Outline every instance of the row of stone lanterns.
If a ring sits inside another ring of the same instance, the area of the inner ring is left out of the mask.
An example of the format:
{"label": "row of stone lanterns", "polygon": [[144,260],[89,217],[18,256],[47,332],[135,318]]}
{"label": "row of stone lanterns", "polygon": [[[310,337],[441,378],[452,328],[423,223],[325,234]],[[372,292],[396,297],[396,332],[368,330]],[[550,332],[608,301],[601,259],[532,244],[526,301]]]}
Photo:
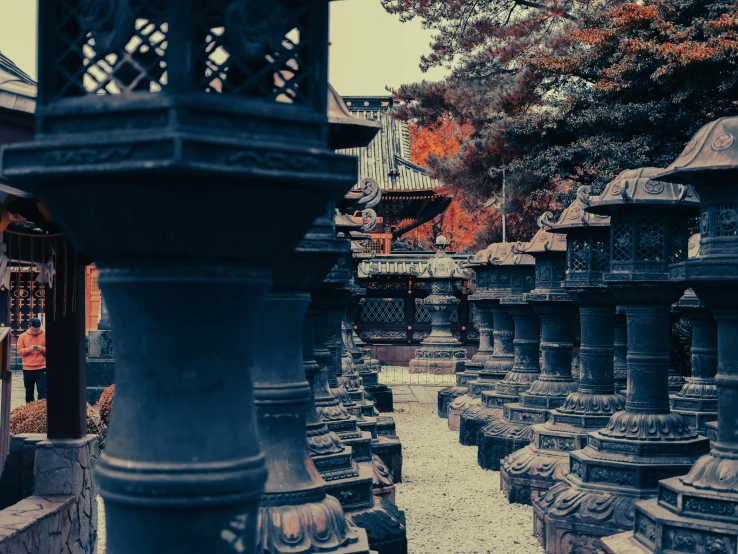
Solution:
{"label": "row of stone lanterns", "polygon": [[[708,454],[700,457],[684,477],[670,476],[658,484],[658,491],[651,499],[636,503],[632,531],[601,540],[607,553],[686,552],[725,553],[734,552],[738,546],[738,439],[735,405],[738,400],[738,344],[735,339],[738,332],[738,304],[734,291],[738,277],[738,217],[736,188],[731,185],[735,177],[738,154],[734,139],[738,130],[738,118],[727,118],[712,122],[699,130],[676,161],[658,176],[661,181],[680,183],[681,188],[692,184],[700,194],[700,255],[687,261],[677,260],[670,266],[670,277],[675,281],[689,284],[717,321],[717,375],[715,379],[718,401],[717,435]],[[695,384],[703,390],[698,395],[711,393],[710,370],[700,369]],[[709,345],[712,331],[709,324],[695,327],[696,339]],[[697,350],[698,364],[712,365],[710,347]]]}

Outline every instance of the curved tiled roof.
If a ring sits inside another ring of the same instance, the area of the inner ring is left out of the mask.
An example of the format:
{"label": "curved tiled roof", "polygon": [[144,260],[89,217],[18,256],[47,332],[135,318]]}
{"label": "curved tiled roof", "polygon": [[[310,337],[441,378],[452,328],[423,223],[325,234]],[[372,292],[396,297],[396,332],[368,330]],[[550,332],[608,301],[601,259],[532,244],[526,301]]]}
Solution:
{"label": "curved tiled roof", "polygon": [[392,106],[392,97],[378,97],[374,96],[358,97],[342,97],[353,116],[379,120],[382,128],[367,148],[355,148],[338,151],[359,157],[359,176],[370,177],[378,181],[383,191],[411,191],[437,189],[444,187],[439,181],[431,178],[426,170],[410,161],[410,150],[409,131],[407,122],[395,120],[390,115],[389,111]]}
{"label": "curved tiled roof", "polygon": [[31,113],[35,112],[35,100],[37,87],[35,81],[27,74],[20,69],[15,63],[0,52],[0,107],[16,111]]}

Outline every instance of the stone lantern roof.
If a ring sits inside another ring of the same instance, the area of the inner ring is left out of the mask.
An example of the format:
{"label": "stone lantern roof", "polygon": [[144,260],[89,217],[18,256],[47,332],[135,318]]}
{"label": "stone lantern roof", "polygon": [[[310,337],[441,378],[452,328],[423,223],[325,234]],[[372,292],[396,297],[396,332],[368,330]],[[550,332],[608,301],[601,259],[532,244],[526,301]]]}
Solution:
{"label": "stone lantern roof", "polygon": [[692,186],[665,182],[655,179],[665,171],[660,168],[646,167],[644,168],[626,170],[622,172],[606,186],[602,193],[596,200],[592,199],[586,210],[596,214],[609,214],[624,207],[633,208],[650,208],[661,205],[666,206],[680,207],[696,210],[699,206],[699,197]]}
{"label": "stone lantern roof", "polygon": [[554,224],[552,212],[548,211],[541,215],[538,219],[539,230],[528,243],[518,242],[513,247],[517,254],[536,254],[561,252],[562,253],[566,252],[566,235],[549,231]]}
{"label": "stone lantern roof", "polygon": [[724,183],[733,182],[738,178],[738,145],[734,139],[738,131],[738,117],[726,117],[711,122],[702,127],[687,144],[678,158],[658,174],[658,178],[667,181],[677,183],[712,184],[718,182]]}
{"label": "stone lantern roof", "polygon": [[519,252],[515,251],[515,246],[510,243],[492,243],[486,250],[488,262],[493,265],[504,266],[517,265],[527,265],[531,266],[535,265],[535,261],[533,257],[526,253]]}
{"label": "stone lantern roof", "polygon": [[569,232],[575,229],[594,227],[610,227],[610,217],[606,215],[598,214],[587,211],[587,209],[592,203],[596,203],[600,200],[598,196],[591,196],[591,187],[587,185],[583,185],[578,188],[576,198],[562,213],[556,222],[545,230],[549,233],[554,233]]}

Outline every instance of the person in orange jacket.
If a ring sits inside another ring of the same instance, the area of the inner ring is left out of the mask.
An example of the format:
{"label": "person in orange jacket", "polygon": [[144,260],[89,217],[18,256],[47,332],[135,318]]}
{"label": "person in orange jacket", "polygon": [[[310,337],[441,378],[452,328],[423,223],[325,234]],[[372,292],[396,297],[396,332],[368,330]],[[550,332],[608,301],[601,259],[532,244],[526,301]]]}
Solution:
{"label": "person in orange jacket", "polygon": [[35,386],[38,390],[38,400],[46,399],[46,340],[45,333],[41,328],[41,321],[37,318],[31,318],[29,329],[20,335],[17,344],[17,352],[22,358],[24,385],[26,393],[26,404],[34,401]]}

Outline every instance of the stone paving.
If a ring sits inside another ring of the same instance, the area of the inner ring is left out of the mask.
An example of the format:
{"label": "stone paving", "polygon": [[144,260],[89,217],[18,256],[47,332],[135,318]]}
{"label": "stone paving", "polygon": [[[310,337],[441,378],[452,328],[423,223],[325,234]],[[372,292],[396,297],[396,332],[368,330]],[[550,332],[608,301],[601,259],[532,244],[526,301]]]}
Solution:
{"label": "stone paving", "polygon": [[[23,376],[22,371],[11,371],[12,378],[11,395],[11,410],[24,404],[25,404],[25,391],[23,383]],[[1,405],[1,398],[0,400],[0,407]]]}

